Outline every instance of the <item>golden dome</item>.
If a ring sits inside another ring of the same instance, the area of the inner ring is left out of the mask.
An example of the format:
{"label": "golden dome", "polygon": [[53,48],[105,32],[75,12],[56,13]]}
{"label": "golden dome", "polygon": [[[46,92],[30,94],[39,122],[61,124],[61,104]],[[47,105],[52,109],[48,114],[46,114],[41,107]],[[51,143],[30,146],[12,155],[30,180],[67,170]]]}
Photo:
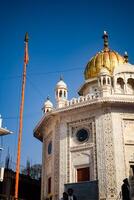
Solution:
{"label": "golden dome", "polygon": [[104,40],[104,50],[100,52],[99,52],[93,57],[91,59],[88,63],[84,72],[85,79],[93,78],[98,76],[100,71],[102,67],[107,69],[112,76],[112,72],[113,73],[115,67],[119,65],[119,64],[123,64],[125,62],[125,58],[114,51],[109,49],[108,46],[108,36],[106,32],[105,31],[103,36]]}

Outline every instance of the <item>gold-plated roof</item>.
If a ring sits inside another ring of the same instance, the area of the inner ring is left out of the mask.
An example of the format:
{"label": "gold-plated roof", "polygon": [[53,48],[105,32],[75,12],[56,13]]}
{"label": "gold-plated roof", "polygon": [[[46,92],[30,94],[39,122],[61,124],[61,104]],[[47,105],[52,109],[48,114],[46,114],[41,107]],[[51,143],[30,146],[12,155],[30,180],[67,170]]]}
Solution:
{"label": "gold-plated roof", "polygon": [[90,78],[92,78],[97,77],[100,71],[100,70],[102,67],[107,69],[110,73],[112,75],[114,68],[120,64],[123,64],[125,62],[124,57],[118,54],[117,52],[109,50],[110,51],[102,51],[98,53],[89,61],[87,65],[84,73],[85,77],[86,80]]}
{"label": "gold-plated roof", "polygon": [[93,78],[98,76],[101,68],[103,68],[102,67],[107,69],[112,76],[112,72],[113,73],[115,67],[119,65],[119,64],[123,64],[125,62],[125,58],[117,53],[118,52],[109,49],[108,44],[108,35],[104,30],[103,40],[104,38],[104,49],[100,52],[99,52],[93,57],[91,59],[88,63],[85,69],[84,74],[86,80],[90,78]]}

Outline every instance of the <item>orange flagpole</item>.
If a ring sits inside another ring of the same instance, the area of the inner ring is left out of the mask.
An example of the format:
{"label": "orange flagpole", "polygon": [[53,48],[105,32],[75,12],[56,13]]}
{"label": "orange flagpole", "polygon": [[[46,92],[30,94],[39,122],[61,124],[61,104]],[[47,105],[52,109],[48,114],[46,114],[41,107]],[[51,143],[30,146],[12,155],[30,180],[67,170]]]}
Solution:
{"label": "orange flagpole", "polygon": [[26,78],[26,69],[28,62],[29,58],[28,57],[28,33],[26,33],[24,41],[25,43],[24,61],[23,71],[22,82],[21,99],[20,110],[19,127],[18,144],[17,154],[16,171],[15,188],[15,199],[18,199],[18,195],[19,183],[19,179],[20,165],[21,149],[22,133],[23,123],[23,119],[24,103],[25,92]]}

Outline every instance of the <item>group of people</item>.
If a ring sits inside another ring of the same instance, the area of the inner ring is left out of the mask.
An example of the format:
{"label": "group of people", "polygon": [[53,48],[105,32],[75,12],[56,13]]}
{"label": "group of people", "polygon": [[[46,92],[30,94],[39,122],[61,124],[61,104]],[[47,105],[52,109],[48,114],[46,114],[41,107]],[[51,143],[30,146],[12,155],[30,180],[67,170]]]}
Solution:
{"label": "group of people", "polygon": [[73,190],[74,189],[70,188],[66,191],[68,192],[63,192],[63,198],[62,196],[61,200],[77,200],[76,196],[73,194]]}
{"label": "group of people", "polygon": [[[127,178],[126,177],[123,181],[123,183],[121,187],[122,200],[131,200],[130,193],[130,189],[129,182]],[[77,197],[72,193],[74,192],[72,188],[70,188],[66,191],[68,192],[63,192],[63,197],[59,200],[77,200]],[[50,199],[52,199],[51,197]]]}
{"label": "group of people", "polygon": [[[126,177],[123,181],[122,187],[121,188],[122,196],[122,200],[131,200],[130,195],[130,189],[129,182],[127,178]],[[73,194],[73,190],[74,189],[70,188],[67,190],[68,191],[63,193],[63,198],[62,196],[61,200],[77,200],[76,196]]]}

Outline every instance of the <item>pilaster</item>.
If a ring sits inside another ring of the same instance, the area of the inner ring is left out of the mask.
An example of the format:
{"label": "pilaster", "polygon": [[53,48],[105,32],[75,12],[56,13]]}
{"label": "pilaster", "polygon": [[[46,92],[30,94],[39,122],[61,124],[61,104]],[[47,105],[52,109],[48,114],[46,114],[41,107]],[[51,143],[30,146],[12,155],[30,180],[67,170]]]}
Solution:
{"label": "pilaster", "polygon": [[97,145],[97,151],[98,169],[99,189],[99,195],[100,199],[113,200],[115,200],[117,196],[116,182],[115,163],[114,156],[113,137],[112,124],[111,109],[109,108],[104,108],[102,112],[101,110],[96,120],[97,131],[96,135]]}

